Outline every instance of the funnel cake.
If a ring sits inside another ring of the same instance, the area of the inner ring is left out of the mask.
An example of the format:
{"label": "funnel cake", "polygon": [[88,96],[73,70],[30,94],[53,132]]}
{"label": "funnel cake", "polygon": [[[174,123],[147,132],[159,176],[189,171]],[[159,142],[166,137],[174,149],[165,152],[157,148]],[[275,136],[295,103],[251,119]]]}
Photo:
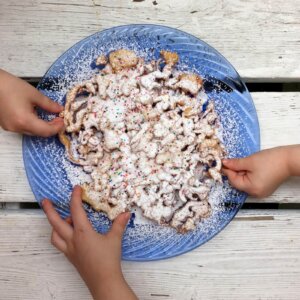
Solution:
{"label": "funnel cake", "polygon": [[179,72],[175,67],[179,59],[178,54],[167,51],[161,51],[161,58],[156,61],[146,62],[132,51],[123,48],[110,53],[108,57],[102,55],[98,57],[96,63],[102,66],[101,70],[89,80],[73,87],[67,94],[65,108],[62,114],[65,124],[65,131],[59,134],[60,141],[64,144],[68,158],[75,164],[82,166],[83,170],[90,175],[91,181],[83,185],[83,200],[91,205],[95,210],[105,212],[112,221],[117,215],[134,207],[140,207],[144,216],[160,224],[171,226],[180,232],[186,232],[194,229],[199,221],[211,215],[211,207],[209,203],[209,194],[213,184],[222,182],[221,169],[221,160],[224,154],[224,147],[219,138],[219,120],[212,101],[203,105],[205,101],[201,99],[202,78],[196,74]]}

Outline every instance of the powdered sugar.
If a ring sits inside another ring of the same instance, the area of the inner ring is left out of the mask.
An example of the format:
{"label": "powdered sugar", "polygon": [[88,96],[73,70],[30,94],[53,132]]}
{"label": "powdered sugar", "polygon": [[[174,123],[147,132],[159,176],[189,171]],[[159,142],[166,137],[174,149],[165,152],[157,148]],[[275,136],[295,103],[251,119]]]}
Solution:
{"label": "powdered sugar", "polygon": [[[124,49],[119,49],[109,54],[109,59],[103,70],[90,80],[72,88],[67,94],[64,115],[64,119],[66,127],[64,135],[59,138],[65,146],[70,160],[82,166],[84,170],[90,170],[92,180],[84,184],[84,198],[93,208],[106,212],[111,220],[116,218],[119,213],[133,206],[141,207],[144,216],[161,224],[168,224],[180,231],[192,230],[201,218],[209,217],[211,210],[208,201],[209,187],[212,181],[221,182],[221,161],[224,151],[216,135],[216,129],[218,122],[212,101],[209,102],[203,112],[203,100],[197,97],[203,82],[198,75],[190,73],[181,73],[174,68],[178,60],[178,54],[167,51],[161,51],[162,59],[148,63],[137,57],[134,52]],[[148,96],[147,104],[142,104],[139,100],[141,96]],[[80,91],[89,92],[84,97]],[[161,70],[160,61],[165,63]]]}
{"label": "powdered sugar", "polygon": [[[220,113],[221,123],[226,123],[226,130],[221,126],[218,131],[218,137],[225,142],[228,156],[232,157],[239,156],[236,145],[236,143],[240,138],[238,135],[238,129],[236,121],[233,116],[232,112],[228,112],[224,109],[222,101],[215,101],[216,108]],[[57,85],[58,89],[57,91],[61,99],[63,99],[70,85],[70,83],[82,81],[92,77],[94,73],[91,69],[87,61],[83,60],[80,64],[80,72],[75,72],[69,77],[64,77]],[[72,186],[77,185],[81,185],[87,182],[91,182],[91,178],[90,175],[85,173],[82,168],[71,163],[64,157],[60,157],[63,167]],[[210,219],[212,218],[215,213],[222,209],[219,204],[225,199],[227,194],[231,191],[232,188],[219,185],[219,184],[212,188],[209,198],[209,203],[211,204],[213,213]],[[201,94],[201,99],[212,99],[203,90]],[[188,69],[187,65],[181,63],[178,67],[179,71]],[[143,57],[147,57],[147,53],[135,50]],[[143,223],[142,217],[138,217],[135,221]],[[112,108],[116,110],[116,106],[112,102]],[[218,100],[219,96],[216,92],[215,96]],[[117,114],[111,114],[113,117]],[[112,111],[109,108],[108,111]]]}
{"label": "powdered sugar", "polygon": [[[195,72],[204,78],[205,93],[201,98],[207,97],[208,100],[213,100],[222,124],[219,131],[226,147],[228,157],[236,157],[248,155],[259,148],[259,138],[257,122],[254,106],[249,95],[243,86],[237,74],[227,61],[208,45],[189,35],[174,29],[150,25],[140,25],[115,28],[99,33],[78,44],[61,57],[51,68],[44,78],[39,86],[43,93],[62,104],[67,91],[74,85],[92,77],[98,71],[91,63],[101,53],[106,54],[113,50],[121,48],[131,49],[149,60],[158,57],[159,49],[171,49],[179,52],[181,59],[179,70]],[[205,242],[222,229],[231,219],[242,204],[245,197],[232,189],[225,180],[225,185],[216,185],[212,190],[209,201],[214,208],[211,216],[199,223],[197,229],[184,235],[179,234],[173,229],[157,225],[144,219],[139,221],[138,217],[130,222],[123,241],[123,258],[139,260],[156,259],[173,256],[191,249]],[[45,196],[55,201],[58,210],[63,217],[69,214],[69,199],[72,185],[81,184],[87,180],[86,175],[82,170],[66,160],[63,147],[55,139],[47,140],[25,137],[24,159],[30,182],[37,199],[41,199]],[[101,232],[107,231],[111,223],[102,213],[95,212],[90,206],[85,205],[89,218],[95,229]],[[47,119],[55,116],[43,115]]]}

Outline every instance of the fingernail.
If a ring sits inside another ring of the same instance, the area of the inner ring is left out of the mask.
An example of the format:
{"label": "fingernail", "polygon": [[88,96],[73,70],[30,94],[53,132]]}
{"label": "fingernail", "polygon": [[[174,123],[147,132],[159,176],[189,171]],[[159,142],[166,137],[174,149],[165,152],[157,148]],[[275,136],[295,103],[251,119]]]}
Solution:
{"label": "fingernail", "polygon": [[55,117],[57,118],[53,119],[53,122],[58,123],[62,123],[63,121],[63,119],[59,117]]}
{"label": "fingernail", "polygon": [[63,108],[63,106],[56,102],[55,101],[56,106],[60,108]]}
{"label": "fingernail", "polygon": [[53,126],[59,126],[61,132],[63,130],[64,124],[63,120],[60,118],[56,118],[52,120],[49,124]]}
{"label": "fingernail", "polygon": [[43,209],[44,207],[45,202],[46,204],[46,199],[44,199],[41,201],[41,205]]}
{"label": "fingernail", "polygon": [[53,119],[48,123],[54,125],[58,122],[58,119],[56,118],[54,119]]}
{"label": "fingernail", "polygon": [[131,213],[129,212],[125,212],[123,216],[124,219],[128,221],[130,219],[131,215]]}
{"label": "fingernail", "polygon": [[81,186],[80,185],[76,185],[75,184],[74,189],[77,189],[81,191]]}

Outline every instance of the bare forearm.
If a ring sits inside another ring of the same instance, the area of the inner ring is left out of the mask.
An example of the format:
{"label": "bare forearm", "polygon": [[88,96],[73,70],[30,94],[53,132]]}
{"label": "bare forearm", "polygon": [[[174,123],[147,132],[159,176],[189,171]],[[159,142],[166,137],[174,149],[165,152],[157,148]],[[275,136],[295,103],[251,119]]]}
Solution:
{"label": "bare forearm", "polygon": [[0,100],[5,98],[5,91],[2,92],[2,90],[3,90],[6,85],[7,87],[7,80],[11,75],[5,71],[1,69],[0,70]]}
{"label": "bare forearm", "polygon": [[7,89],[11,84],[12,81],[14,81],[13,83],[17,81],[19,82],[22,80],[0,68],[0,92],[3,89]]}
{"label": "bare forearm", "polygon": [[287,164],[290,176],[300,176],[300,145],[290,145],[292,146],[288,146],[284,147],[286,152],[286,156]]}
{"label": "bare forearm", "polygon": [[120,280],[116,281],[114,280],[110,280],[106,285],[100,284],[98,288],[91,290],[92,295],[95,300],[118,300],[122,299],[127,300],[138,300],[138,299],[127,283],[124,278],[120,278]]}

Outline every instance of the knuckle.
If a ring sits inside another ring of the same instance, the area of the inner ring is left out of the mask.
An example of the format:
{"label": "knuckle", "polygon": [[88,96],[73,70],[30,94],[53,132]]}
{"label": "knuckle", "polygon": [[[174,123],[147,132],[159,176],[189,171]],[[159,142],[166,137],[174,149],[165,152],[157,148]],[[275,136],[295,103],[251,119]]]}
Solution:
{"label": "knuckle", "polygon": [[51,240],[51,244],[54,246],[56,246],[54,235],[52,233]]}
{"label": "knuckle", "polygon": [[111,240],[113,244],[119,246],[121,244],[122,238],[122,232],[118,234],[111,237]]}
{"label": "knuckle", "polygon": [[242,160],[243,159],[239,158],[233,161],[235,166],[237,167],[241,165],[242,161]]}
{"label": "knuckle", "polygon": [[40,99],[41,101],[46,102],[50,102],[50,99],[48,97],[41,93],[40,96],[41,94]]}
{"label": "knuckle", "polygon": [[42,137],[48,137],[54,134],[54,131],[53,133],[54,129],[49,124],[45,123],[42,127],[43,130],[39,130],[39,134],[38,135]]}
{"label": "knuckle", "polygon": [[68,239],[66,240],[67,248],[71,250],[74,249],[75,245],[76,244],[72,238],[70,239]]}
{"label": "knuckle", "polygon": [[265,193],[263,185],[260,185],[260,184],[256,186],[253,191],[252,195],[258,198],[261,198],[265,196]]}
{"label": "knuckle", "polygon": [[75,232],[75,236],[77,241],[81,241],[85,238],[86,234],[86,232],[84,228],[82,227],[78,227]]}
{"label": "knuckle", "polygon": [[22,116],[17,116],[15,120],[15,122],[16,128],[20,128],[18,129],[25,127],[26,125],[26,119]]}
{"label": "knuckle", "polygon": [[1,128],[6,131],[10,131],[9,126],[5,125],[7,124],[3,124],[2,123]]}
{"label": "knuckle", "polygon": [[115,239],[117,240],[120,239],[121,235],[122,237],[123,232],[123,228],[120,226],[115,226],[114,231],[112,231],[112,235],[111,236]]}
{"label": "knuckle", "polygon": [[1,128],[6,131],[11,131],[13,132],[17,130],[15,126],[14,125],[10,123],[4,122],[5,123],[1,124]]}
{"label": "knuckle", "polygon": [[44,102],[49,106],[54,106],[55,104],[55,102],[54,102],[49,98],[47,96],[43,95],[42,100]]}
{"label": "knuckle", "polygon": [[257,198],[258,196],[257,191],[255,190],[251,191],[248,192],[248,193]]}

